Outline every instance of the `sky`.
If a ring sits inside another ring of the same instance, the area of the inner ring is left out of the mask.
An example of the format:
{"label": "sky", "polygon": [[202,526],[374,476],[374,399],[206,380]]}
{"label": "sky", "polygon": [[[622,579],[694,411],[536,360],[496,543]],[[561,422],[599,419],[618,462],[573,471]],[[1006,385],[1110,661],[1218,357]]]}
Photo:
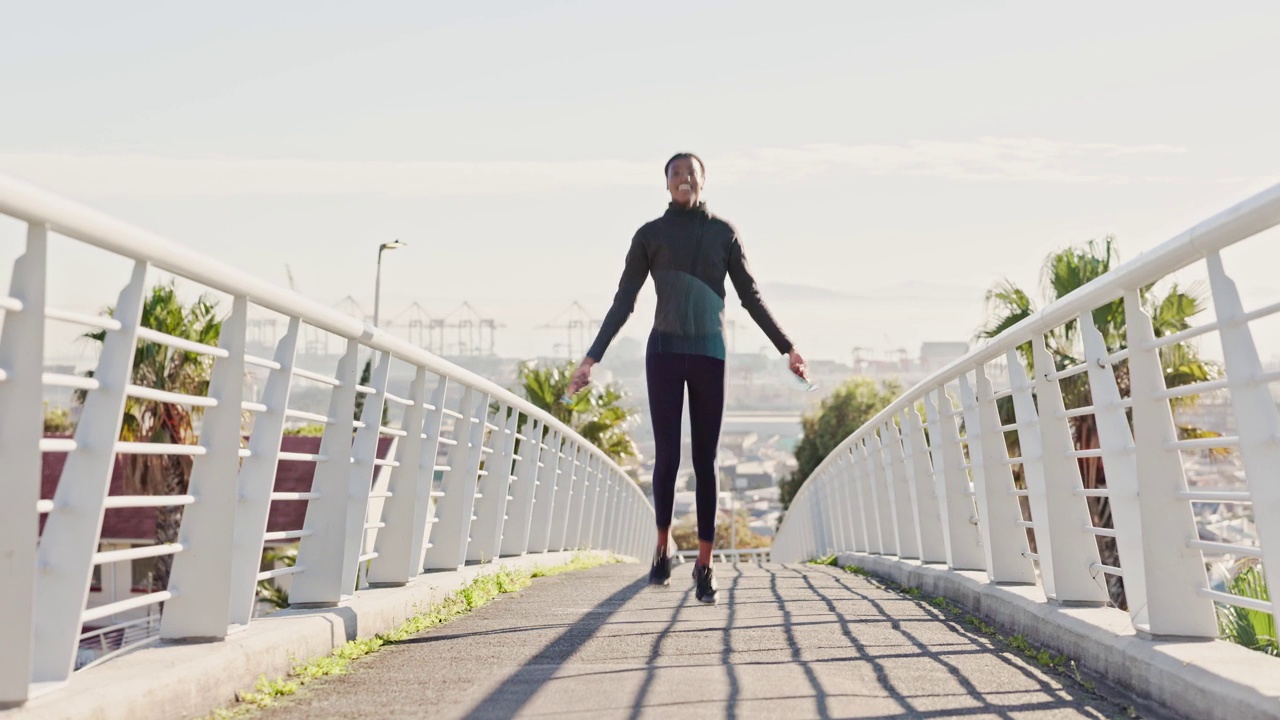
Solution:
{"label": "sky", "polygon": [[[5,3],[0,39],[0,170],[79,200],[269,281],[285,285],[287,264],[300,292],[328,305],[349,297],[371,310],[377,245],[398,238],[409,246],[385,257],[382,316],[394,319],[413,303],[442,318],[466,301],[501,323],[495,350],[510,357],[551,353],[565,333],[544,329],[575,300],[603,318],[635,228],[663,212],[667,200],[659,170],[672,152],[694,150],[706,160],[708,206],[737,226],[767,303],[807,356],[848,361],[854,348],[873,356],[931,341],[969,340],[984,321],[983,292],[1006,277],[1040,296],[1038,270],[1047,253],[1112,233],[1129,259],[1278,181],[1280,97],[1270,91],[1280,7],[1273,3],[794,2],[531,2],[475,2]],[[51,293],[64,306],[90,311],[112,300],[128,267],[62,243]],[[1280,301],[1275,238],[1251,240],[1229,267],[1249,301]],[[768,344],[729,292],[740,352]],[[651,325],[652,284],[622,334],[641,338]],[[0,221],[0,261],[21,251],[21,227]],[[1265,338],[1264,353],[1280,354],[1280,344]]]}

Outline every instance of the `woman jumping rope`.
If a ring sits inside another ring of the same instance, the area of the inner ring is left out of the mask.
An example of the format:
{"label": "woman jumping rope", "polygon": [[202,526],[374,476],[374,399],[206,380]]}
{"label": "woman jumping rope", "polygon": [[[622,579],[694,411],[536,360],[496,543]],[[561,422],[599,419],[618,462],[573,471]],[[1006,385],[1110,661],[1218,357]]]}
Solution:
{"label": "woman jumping rope", "polygon": [[678,153],[667,162],[664,172],[671,202],[663,216],[642,226],[632,240],[616,296],[593,344],[571,380],[567,393],[572,395],[589,384],[591,372],[634,309],[636,298],[648,276],[653,276],[658,300],[654,325],[647,344],[646,376],[655,442],[654,495],[658,541],[648,580],[652,586],[670,584],[669,531],[673,512],[675,483],[681,455],[681,424],[685,390],[688,386],[693,463],[696,477],[696,499],[699,552],[693,573],[696,599],[714,605],[717,589],[711,564],[718,496],[717,453],[725,404],[724,279],[728,275],[744,307],[780,353],[789,355],[790,371],[808,381],[804,361],[763,303],[734,226],[708,211],[701,197],[706,172],[702,160],[692,153]]}

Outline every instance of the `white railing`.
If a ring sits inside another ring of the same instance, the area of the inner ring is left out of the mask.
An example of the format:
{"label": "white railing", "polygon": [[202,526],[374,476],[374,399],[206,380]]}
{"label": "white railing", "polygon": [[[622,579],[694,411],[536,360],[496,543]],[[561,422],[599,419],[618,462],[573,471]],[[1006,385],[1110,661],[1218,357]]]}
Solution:
{"label": "white railing", "polygon": [[[812,473],[791,504],[773,545],[774,561],[793,562],[846,550],[945,564],[952,569],[985,571],[994,583],[1042,583],[1046,597],[1061,603],[1103,604],[1109,599],[1105,574],[1120,576],[1134,626],[1154,636],[1217,637],[1214,601],[1272,612],[1275,604],[1211,590],[1206,574],[1205,554],[1261,558],[1269,588],[1280,589],[1280,417],[1270,388],[1280,374],[1263,372],[1250,323],[1280,312],[1280,303],[1246,311],[1219,252],[1280,223],[1280,186],[1276,186],[1198,225],[1046,307],[916,385],[846,439]],[[1216,319],[1191,330],[1158,337],[1139,297],[1141,289],[1203,260]],[[1223,378],[1168,390],[1158,349],[1214,331],[1222,343]],[[1179,440],[1169,399],[1224,389],[1228,391],[1239,436]],[[1199,538],[1192,505],[1198,503],[1251,503],[1259,541],[1256,546],[1212,542]],[[1229,447],[1239,452],[1247,487],[1188,487],[1180,452]],[[1046,333],[1078,321],[1085,363],[1056,371],[1045,341]],[[1121,347],[1108,348],[1091,311],[1122,298],[1128,333]],[[1061,379],[1085,374],[1093,404],[1069,409],[1064,406]],[[1098,447],[1075,447],[1068,418],[1090,414],[1096,419]],[[1085,490],[1079,458],[1101,457],[1107,485]],[[1114,528],[1094,528],[1086,497],[1108,497]],[[1121,567],[1102,565],[1097,537],[1114,538]],[[1018,349],[1030,345],[1036,377],[1028,377]],[[1003,422],[997,402],[1010,397],[1015,422]],[[1128,395],[1118,387],[1116,368],[1127,364]],[[1006,371],[1009,380],[994,383],[992,370]],[[1016,438],[1018,454],[1011,457],[1009,440]],[[1023,482],[1014,484],[1017,465]]]}
{"label": "white railing", "polygon": [[[404,585],[426,570],[457,569],[469,560],[590,547],[642,558],[656,541],[652,506],[616,463],[565,425],[502,387],[362,322],[71,201],[0,175],[0,213],[27,223],[25,253],[16,261],[9,296],[0,297],[0,450],[5,478],[0,520],[0,706],[25,702],[34,687],[63,684],[72,672],[84,623],[164,602],[162,639],[216,639],[251,621],[257,581],[289,574],[291,603],[304,606],[333,606],[351,595],[356,585]],[[119,294],[112,317],[88,316],[47,305],[49,236],[55,233],[133,260],[132,277]],[[139,326],[148,273],[152,267],[233,297],[217,348],[181,340]],[[165,344],[214,358],[207,396],[181,396],[135,385],[130,371],[139,341]],[[198,446],[120,442],[122,412],[128,396],[202,407],[203,419]],[[108,495],[116,455],[137,453],[194,455],[189,493],[167,498]],[[178,543],[98,553],[104,509],[185,504]],[[86,609],[94,566],[162,554],[175,555],[169,586],[139,597]],[[47,319],[106,330],[93,378],[42,372]],[[50,385],[87,391],[73,439],[43,439],[42,389]],[[296,366],[300,330],[334,335],[346,345],[334,375],[312,372]],[[282,314],[289,324],[270,359],[246,354],[249,308]],[[325,424],[318,453],[280,452],[287,418],[311,419]],[[316,462],[310,492],[273,492],[278,462]],[[298,530],[267,533],[272,502],[307,502],[305,524]],[[328,389],[328,412],[311,413],[289,408],[290,391],[298,381]],[[300,541],[296,565],[260,573],[264,541]],[[40,500],[42,453],[68,452],[54,498]],[[392,361],[414,375],[405,398],[386,392]],[[261,398],[245,398],[245,373],[250,366],[267,371]],[[357,384],[362,349],[376,359],[368,386]],[[393,457],[376,457],[381,437],[394,439]],[[252,432],[242,444],[242,414],[253,414]],[[361,421],[352,423],[358,393],[365,398]],[[385,405],[392,426],[381,425]],[[37,519],[47,513],[42,534]]]}
{"label": "white railing", "polygon": [[[737,549],[717,549],[712,551],[713,560],[723,563],[735,563],[744,562],[765,563],[770,562],[770,548]],[[682,563],[695,561],[698,555],[698,550],[682,550],[673,553],[673,557],[678,558]]]}
{"label": "white railing", "polygon": [[82,633],[79,639],[78,651],[75,670],[82,670],[101,663],[124,652],[135,649],[158,638],[161,618],[159,614],[150,614],[145,617]]}

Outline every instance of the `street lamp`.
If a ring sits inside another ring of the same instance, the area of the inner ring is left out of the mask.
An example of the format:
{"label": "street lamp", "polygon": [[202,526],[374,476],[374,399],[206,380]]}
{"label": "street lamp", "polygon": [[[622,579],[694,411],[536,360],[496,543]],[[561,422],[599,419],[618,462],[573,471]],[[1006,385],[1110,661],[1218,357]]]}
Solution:
{"label": "street lamp", "polygon": [[382,255],[384,251],[397,249],[405,247],[407,244],[397,240],[390,242],[381,244],[378,253],[374,306],[373,325],[378,327],[380,310],[381,272]]}

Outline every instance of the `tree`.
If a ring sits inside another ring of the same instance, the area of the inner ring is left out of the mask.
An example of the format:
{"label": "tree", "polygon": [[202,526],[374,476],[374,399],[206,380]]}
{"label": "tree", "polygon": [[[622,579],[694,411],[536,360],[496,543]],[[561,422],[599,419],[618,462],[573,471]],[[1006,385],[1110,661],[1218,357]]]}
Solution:
{"label": "tree", "polygon": [[520,366],[518,377],[520,393],[533,404],[575,430],[616,462],[638,457],[638,450],[629,432],[638,417],[637,410],[624,404],[629,395],[615,382],[591,391],[580,392],[565,403],[565,394],[577,364],[572,362],[556,366],[540,367],[533,361]]}
{"label": "tree", "polygon": [[[353,420],[356,422],[362,422],[363,409],[365,402],[366,394],[362,392],[357,392],[354,405]],[[372,373],[372,355],[364,365],[359,379],[358,384],[367,387],[371,381]],[[382,409],[381,424],[386,427],[388,421],[388,410],[387,403],[384,402]]]}
{"label": "tree", "polygon": [[816,413],[803,415],[802,420],[803,435],[795,450],[798,468],[790,477],[780,482],[780,499],[784,508],[788,508],[793,498],[810,475],[834,449],[875,415],[894,401],[901,393],[901,386],[894,381],[883,382],[879,385],[866,377],[849,380],[824,399]]}
{"label": "tree", "polygon": [[[132,382],[140,386],[171,392],[199,396],[207,395],[213,359],[209,356],[175,349],[149,341],[139,341],[133,360]],[[153,286],[143,304],[140,326],[182,339],[209,345],[217,345],[223,322],[216,314],[216,299],[204,295],[187,307],[178,299],[174,284]],[[127,397],[119,436],[122,441],[174,444],[195,444],[194,416],[199,410],[182,405]],[[150,495],[181,495],[187,493],[193,460],[189,456],[129,454],[124,456],[125,488],[128,493]],[[155,532],[157,544],[171,543],[177,541],[183,506],[157,507]],[[172,555],[157,557],[153,580],[154,587],[163,588],[167,586],[172,563]],[[105,341],[106,331],[96,330],[84,336],[98,342]]]}
{"label": "tree", "polygon": [[[1043,263],[1042,278],[1045,300],[1049,304],[1109,272],[1119,260],[1113,236],[1051,253]],[[1202,291],[1195,287],[1185,290],[1173,282],[1165,293],[1157,294],[1152,285],[1140,289],[1142,307],[1151,318],[1157,338],[1190,328],[1190,318],[1203,311]],[[1035,305],[1026,292],[1006,279],[987,291],[988,323],[976,336],[992,339],[1035,312]],[[1202,359],[1193,345],[1183,342],[1159,350],[1166,384],[1171,387],[1212,379],[1221,374],[1217,366]],[[1074,320],[1052,330],[1046,337],[1046,346],[1054,360],[1056,371],[1084,363],[1079,324]],[[1124,302],[1119,298],[1092,311],[1093,322],[1112,351],[1128,346]],[[1066,407],[1070,408],[1092,405],[1087,374],[1079,374],[1059,381]],[[1099,448],[1096,419],[1091,413],[1069,419],[1076,449]],[[1084,489],[1107,487],[1102,458],[1080,458],[1079,463]],[[1087,499],[1095,527],[1113,528],[1108,498],[1091,497]],[[1100,560],[1107,565],[1120,566],[1114,538],[1099,537]],[[1110,594],[1118,607],[1127,608],[1121,578],[1107,575]],[[1114,365],[1115,378],[1122,394],[1127,394],[1129,386],[1127,362]],[[1007,397],[999,403],[1003,422],[1013,422],[1012,406]],[[1029,343],[1018,348],[1029,373],[1034,373]],[[1197,428],[1180,427],[1182,437],[1213,435]],[[1195,395],[1174,401],[1183,405],[1195,403]]]}

